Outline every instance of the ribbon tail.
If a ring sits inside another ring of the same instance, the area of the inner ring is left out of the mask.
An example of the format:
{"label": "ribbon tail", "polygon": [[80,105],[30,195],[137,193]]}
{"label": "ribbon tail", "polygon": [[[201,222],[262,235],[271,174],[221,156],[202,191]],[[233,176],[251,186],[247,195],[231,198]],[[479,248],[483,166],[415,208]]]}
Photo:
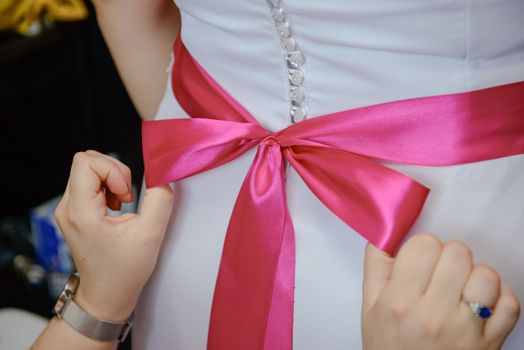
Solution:
{"label": "ribbon tail", "polygon": [[374,160],[351,153],[327,147],[309,146],[291,146],[285,148],[284,155],[315,195],[336,215],[371,243],[386,252],[394,254],[419,215],[429,192],[429,189],[406,176],[382,165]]}
{"label": "ribbon tail", "polygon": [[248,349],[261,350],[292,350],[294,274],[294,232],[286,203],[282,155],[278,144],[261,142],[255,160],[248,173],[237,198],[227,232],[217,279],[211,314],[207,349],[214,350]]}
{"label": "ribbon tail", "polygon": [[282,243],[278,260],[277,267],[269,313],[263,350],[291,350],[293,346],[293,326],[294,304],[295,274],[295,266],[296,262],[295,255],[295,236],[290,214],[286,205],[285,214],[284,230],[282,239]]}

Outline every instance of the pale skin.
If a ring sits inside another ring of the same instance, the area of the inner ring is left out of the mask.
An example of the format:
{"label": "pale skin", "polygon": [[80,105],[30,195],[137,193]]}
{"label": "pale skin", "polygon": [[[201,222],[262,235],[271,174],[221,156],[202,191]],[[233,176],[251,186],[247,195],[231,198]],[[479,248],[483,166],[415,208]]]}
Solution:
{"label": "pale skin", "polygon": [[[431,350],[435,349],[488,350],[499,349],[518,320],[520,309],[518,299],[493,268],[475,262],[469,247],[457,242],[442,243],[436,236],[422,233],[416,235],[405,243],[396,257],[391,257],[371,245],[366,248],[363,290],[362,323],[363,346],[365,350]],[[114,218],[106,216],[106,207],[116,209],[124,202],[132,201],[130,171],[123,163],[95,151],[79,152],[73,160],[69,182],[55,215],[72,253],[82,280],[74,301],[95,317],[115,321],[125,321],[133,310],[142,289],[153,271],[172,209],[174,194],[168,186],[148,189],[138,214],[128,214]],[[180,15],[170,0],[94,0],[100,27],[128,92],[143,119],[151,119],[163,94],[167,78],[165,70],[169,62],[173,41],[179,29]],[[116,348],[116,342],[99,342],[81,335],[64,322],[53,318],[33,346],[34,350],[52,349],[107,350]],[[493,316],[486,321],[472,314],[464,300],[478,301],[496,309]]]}
{"label": "pale skin", "polygon": [[171,0],[92,0],[95,6],[98,23],[125,87],[142,119],[152,119],[162,98],[167,80],[166,68],[170,62],[173,43],[178,33],[180,24],[180,15],[178,10]]}

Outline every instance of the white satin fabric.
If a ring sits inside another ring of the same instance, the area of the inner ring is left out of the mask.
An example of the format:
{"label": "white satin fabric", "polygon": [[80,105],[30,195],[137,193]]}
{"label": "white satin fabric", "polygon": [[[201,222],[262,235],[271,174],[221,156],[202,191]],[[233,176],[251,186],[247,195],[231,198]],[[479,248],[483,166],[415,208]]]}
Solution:
{"label": "white satin fabric", "polygon": [[[415,97],[467,91],[524,80],[524,0],[368,0],[282,0],[299,47],[305,55],[306,104],[312,116],[383,102]],[[205,350],[212,297],[227,224],[240,186],[254,155],[254,150],[235,161],[178,183],[176,187],[177,200],[158,266],[143,294],[137,310],[133,336],[133,350]],[[524,156],[513,157],[449,167],[425,167],[390,164],[395,168],[431,188],[431,194],[412,233],[423,231],[435,233],[445,241],[458,240],[471,246],[477,260],[496,268],[508,284],[524,299]],[[294,171],[290,170],[287,177],[288,203],[295,227],[297,247],[294,346],[296,350],[341,349],[361,349],[360,318],[363,252],[366,242],[325,208],[308,189]],[[287,72],[283,51],[266,0],[177,0],[182,16],[182,37],[191,54],[228,92],[270,130],[282,129],[290,124]],[[174,98],[169,84],[157,114],[157,119],[187,117]],[[521,350],[524,343],[524,324],[521,320],[503,349]]]}

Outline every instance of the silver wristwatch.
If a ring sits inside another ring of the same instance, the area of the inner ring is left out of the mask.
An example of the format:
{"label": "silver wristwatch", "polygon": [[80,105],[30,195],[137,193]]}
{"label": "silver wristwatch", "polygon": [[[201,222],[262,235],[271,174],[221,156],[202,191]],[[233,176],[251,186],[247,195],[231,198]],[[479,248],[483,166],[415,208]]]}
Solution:
{"label": "silver wristwatch", "polygon": [[95,340],[108,342],[113,341],[123,342],[126,338],[132,326],[132,322],[133,314],[126,322],[115,322],[97,319],[77,305],[72,298],[78,288],[79,282],[79,275],[75,272],[68,280],[54,307],[53,312],[59,319],[63,319],[74,329],[84,335]]}

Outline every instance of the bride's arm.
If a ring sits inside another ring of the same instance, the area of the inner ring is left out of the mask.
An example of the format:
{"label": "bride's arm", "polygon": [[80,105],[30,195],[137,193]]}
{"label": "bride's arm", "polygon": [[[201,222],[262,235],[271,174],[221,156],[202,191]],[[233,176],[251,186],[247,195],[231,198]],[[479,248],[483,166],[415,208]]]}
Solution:
{"label": "bride's arm", "polygon": [[152,119],[162,97],[167,79],[166,69],[170,60],[173,42],[179,30],[180,19],[179,12],[172,0],[93,0],[96,10],[98,22],[105,40],[108,46],[121,78],[136,108],[143,119]]}

